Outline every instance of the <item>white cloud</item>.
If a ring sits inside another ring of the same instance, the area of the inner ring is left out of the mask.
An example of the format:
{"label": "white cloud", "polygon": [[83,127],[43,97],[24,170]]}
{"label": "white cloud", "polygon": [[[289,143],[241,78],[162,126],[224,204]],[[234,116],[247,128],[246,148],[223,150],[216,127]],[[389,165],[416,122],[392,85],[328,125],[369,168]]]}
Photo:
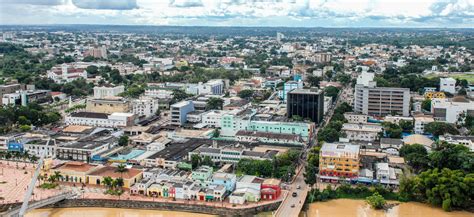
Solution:
{"label": "white cloud", "polygon": [[[21,17],[24,22],[30,17],[48,17],[48,22],[61,23],[67,21],[83,23],[96,23],[103,24],[112,23],[135,24],[176,25],[246,25],[301,26],[325,26],[329,27],[342,26],[395,26],[470,27],[474,27],[474,0],[0,0],[0,3],[6,3],[11,6],[0,6],[2,12],[16,3],[42,5],[30,10],[26,9],[13,12],[9,11],[10,16]],[[0,23],[8,23],[19,19],[5,18],[0,14]],[[34,19],[35,23],[41,23],[41,19]]]}

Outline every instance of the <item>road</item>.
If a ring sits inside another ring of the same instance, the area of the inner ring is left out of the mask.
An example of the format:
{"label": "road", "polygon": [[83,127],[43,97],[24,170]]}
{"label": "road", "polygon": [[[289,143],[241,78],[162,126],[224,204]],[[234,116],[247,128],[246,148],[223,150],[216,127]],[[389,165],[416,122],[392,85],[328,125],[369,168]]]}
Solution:
{"label": "road", "polygon": [[[288,194],[278,209],[273,216],[290,217],[297,217],[302,209],[307,194],[309,189],[304,180],[304,165],[296,176],[293,182],[289,187]],[[293,197],[292,194],[294,192],[298,193],[296,197]],[[297,189],[297,185],[301,187],[300,189]],[[294,205],[294,207],[291,206]]]}
{"label": "road", "polygon": [[[344,87],[336,99],[336,102],[333,108],[328,111],[323,120],[322,125],[315,129],[315,133],[308,143],[308,145],[303,149],[300,161],[300,169],[292,183],[289,186],[288,193],[280,206],[274,214],[274,216],[279,217],[297,217],[302,209],[307,194],[310,188],[304,181],[304,174],[305,170],[307,153],[310,148],[317,143],[317,134],[320,128],[324,127],[327,124],[334,113],[334,109],[338,106],[343,102],[351,104],[352,98],[352,87]],[[297,193],[296,197],[291,196],[293,192]],[[301,189],[297,189],[297,185],[301,187]]]}

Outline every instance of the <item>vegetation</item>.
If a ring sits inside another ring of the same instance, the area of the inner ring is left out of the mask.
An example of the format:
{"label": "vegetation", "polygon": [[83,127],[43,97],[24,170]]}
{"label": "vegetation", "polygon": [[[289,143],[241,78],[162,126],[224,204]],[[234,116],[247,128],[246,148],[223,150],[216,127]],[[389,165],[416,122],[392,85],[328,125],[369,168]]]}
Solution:
{"label": "vegetation", "polygon": [[306,183],[311,186],[315,184],[317,180],[316,175],[319,171],[319,157],[320,147],[316,146],[311,148],[308,152],[307,157],[307,165],[306,165],[304,177],[305,177],[305,183]]}
{"label": "vegetation", "polygon": [[319,131],[318,136],[318,141],[333,142],[338,141],[339,137],[341,137],[342,136],[340,131],[344,122],[348,122],[347,121],[344,117],[343,113],[352,111],[352,107],[348,104],[344,102],[337,107],[335,108],[334,113],[329,123],[323,128]]}
{"label": "vegetation", "polygon": [[334,189],[329,185],[322,191],[316,188],[311,190],[308,194],[307,199],[306,197],[306,202],[309,203],[320,201],[325,201],[333,199],[347,198],[354,199],[365,199],[368,197],[372,196],[376,193],[382,196],[382,198],[389,200],[400,200],[398,194],[388,189],[383,186],[379,185],[368,186],[360,184],[354,187],[349,184],[343,184],[338,187]]}
{"label": "vegetation", "polygon": [[0,133],[6,133],[10,131],[14,130],[16,125],[27,125],[42,126],[54,123],[56,123],[61,120],[61,116],[58,112],[45,109],[44,107],[38,104],[34,103],[30,103],[26,106],[6,106],[0,107]]}
{"label": "vegetation", "polygon": [[324,89],[325,96],[332,97],[334,101],[335,97],[336,98],[340,91],[340,89],[336,87],[332,86],[329,86],[325,88]]}
{"label": "vegetation", "polygon": [[271,160],[263,160],[242,159],[238,162],[237,167],[237,173],[244,174],[253,175],[261,177],[270,177],[279,178],[284,181],[288,181],[292,178],[295,173],[296,166],[300,152],[294,150],[290,150],[285,153],[278,156]]}
{"label": "vegetation", "polygon": [[450,134],[455,135],[459,134],[458,130],[456,129],[454,125],[447,123],[443,122],[439,122],[435,121],[436,122],[432,122],[425,125],[425,132],[430,133],[437,137],[446,133]]}
{"label": "vegetation", "polygon": [[373,195],[366,198],[366,202],[374,209],[381,209],[385,206],[386,202],[383,196],[382,196],[377,192],[376,191]]}
{"label": "vegetation", "polygon": [[223,99],[215,97],[212,97],[207,101],[206,106],[206,110],[221,110],[223,109],[223,105],[224,103]]}
{"label": "vegetation", "polygon": [[127,146],[129,143],[129,137],[127,135],[123,135],[119,138],[118,145],[121,146]]}
{"label": "vegetation", "polygon": [[239,97],[244,99],[248,99],[252,97],[254,93],[254,90],[246,89],[245,90],[241,90],[238,94]]}

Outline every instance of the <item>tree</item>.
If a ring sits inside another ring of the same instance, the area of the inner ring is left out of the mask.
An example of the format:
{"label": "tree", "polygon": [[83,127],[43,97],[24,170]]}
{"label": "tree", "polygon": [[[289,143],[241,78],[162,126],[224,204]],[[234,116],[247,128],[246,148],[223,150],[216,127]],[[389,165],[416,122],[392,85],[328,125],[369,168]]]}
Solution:
{"label": "tree", "polygon": [[429,154],[430,161],[433,167],[441,169],[444,168],[448,168],[454,170],[461,170],[470,173],[474,173],[474,153],[470,152],[469,148],[463,145],[458,145],[445,143],[441,143],[433,152]]}
{"label": "tree", "polygon": [[104,177],[102,181],[103,186],[104,184],[109,190],[112,186],[113,179],[111,177],[107,176],[108,177]]}
{"label": "tree", "polygon": [[400,156],[404,158],[408,165],[409,165],[413,168],[415,172],[419,172],[428,169],[430,160],[428,157],[428,153],[426,149],[423,145],[417,144],[414,144],[410,145],[405,145],[400,148],[399,152]]}
{"label": "tree", "polygon": [[321,77],[313,76],[314,75],[309,75],[307,78],[307,82],[311,85],[309,86],[316,87],[320,87]]}
{"label": "tree", "polygon": [[437,137],[440,135],[445,135],[443,134],[448,133],[454,135],[455,135],[459,134],[458,130],[451,124],[443,122],[439,122],[435,121],[436,122],[432,122],[425,125],[425,132],[431,133],[432,134]]}
{"label": "tree", "polygon": [[339,88],[333,86],[329,86],[325,88],[324,87],[325,96],[332,97],[334,99],[336,98],[339,93]]}
{"label": "tree", "polygon": [[366,202],[374,209],[381,209],[385,206],[386,202],[383,196],[382,196],[377,192],[376,191],[373,195],[366,198]]}
{"label": "tree", "polygon": [[209,156],[205,156],[201,163],[201,165],[212,166],[210,167],[214,166],[214,162],[212,160]]}
{"label": "tree", "polygon": [[185,92],[184,90],[180,89],[174,89],[173,92],[173,96],[174,102],[178,102],[183,100],[189,97],[190,95]]}
{"label": "tree", "polygon": [[384,122],[382,125],[384,129],[385,133],[386,136],[390,138],[401,138],[402,136],[402,129],[399,125],[389,122]]}
{"label": "tree", "polygon": [[431,99],[427,99],[423,100],[423,102],[421,102],[421,108],[426,111],[431,111]]}
{"label": "tree", "polygon": [[196,154],[193,154],[191,157],[192,170],[193,169],[194,169],[198,168],[201,164],[201,160],[202,160],[200,156]]}
{"label": "tree", "polygon": [[123,177],[123,173],[127,172],[128,171],[127,167],[123,164],[119,164],[116,169],[115,172],[120,173],[121,177]]}
{"label": "tree", "polygon": [[465,88],[461,88],[458,92],[458,95],[466,96],[467,94],[467,92]]}
{"label": "tree", "polygon": [[214,97],[210,97],[206,104],[206,109],[209,110],[216,110],[214,109],[222,110],[223,108],[224,100],[220,98]]}
{"label": "tree", "polygon": [[402,128],[403,132],[412,132],[414,127],[414,125],[413,121],[405,120],[400,120],[399,125]]}
{"label": "tree", "polygon": [[127,146],[129,142],[129,137],[127,135],[123,135],[119,138],[118,145],[121,146]]}
{"label": "tree", "polygon": [[333,128],[325,127],[319,131],[318,137],[318,141],[323,141],[331,143],[332,142],[338,141],[338,140],[340,136],[340,132]]}
{"label": "tree", "polygon": [[306,167],[304,176],[305,178],[305,183],[311,186],[312,186],[317,182],[316,175],[318,173],[318,169],[315,165],[309,164]]}
{"label": "tree", "polygon": [[300,122],[298,121],[303,121],[303,118],[301,116],[297,115],[292,115],[291,119],[294,121]]}
{"label": "tree", "polygon": [[239,97],[245,99],[247,99],[253,96],[254,92],[255,91],[248,89],[244,89],[246,90],[241,90],[238,94]]}

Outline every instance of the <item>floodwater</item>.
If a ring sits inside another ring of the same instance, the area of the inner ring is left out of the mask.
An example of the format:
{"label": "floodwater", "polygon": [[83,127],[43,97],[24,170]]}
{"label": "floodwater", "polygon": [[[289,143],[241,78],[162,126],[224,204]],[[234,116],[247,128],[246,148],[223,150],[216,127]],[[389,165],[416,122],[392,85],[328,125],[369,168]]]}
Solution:
{"label": "floodwater", "polygon": [[318,202],[310,204],[305,216],[303,212],[300,216],[315,217],[388,217],[474,217],[474,213],[460,211],[446,212],[439,208],[432,207],[426,204],[412,202],[406,203],[402,203],[387,210],[388,211],[380,210],[373,210],[366,204],[364,200],[338,199],[325,202]]}
{"label": "floodwater", "polygon": [[27,217],[192,217],[209,217],[214,215],[199,214],[195,213],[172,211],[149,210],[135,209],[111,208],[69,208],[47,209],[40,209],[34,210],[30,212],[25,215]]}

